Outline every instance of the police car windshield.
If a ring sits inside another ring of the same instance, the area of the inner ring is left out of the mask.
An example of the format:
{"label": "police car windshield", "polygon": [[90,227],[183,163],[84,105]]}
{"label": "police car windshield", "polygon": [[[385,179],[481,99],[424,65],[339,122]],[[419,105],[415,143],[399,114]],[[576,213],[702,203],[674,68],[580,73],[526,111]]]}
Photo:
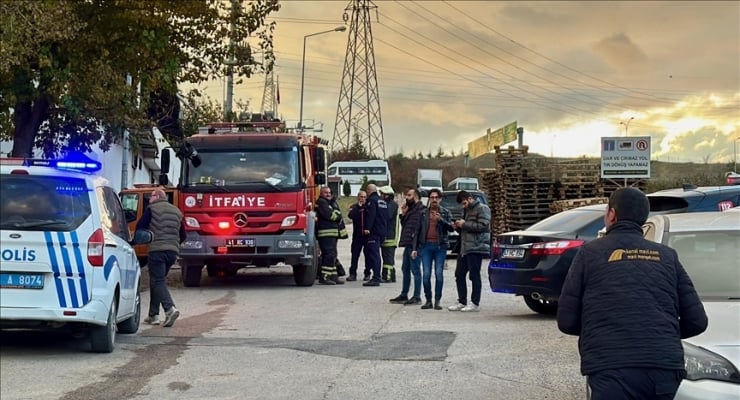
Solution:
{"label": "police car windshield", "polygon": [[737,260],[737,250],[740,246],[740,230],[724,231],[703,231],[699,229],[691,232],[673,232],[667,233],[667,245],[671,247],[677,252],[681,263],[689,275],[696,290],[700,297],[704,299],[740,299],[740,271]]}
{"label": "police car windshield", "polygon": [[0,175],[0,219],[2,229],[27,230],[32,230],[67,231],[74,230],[87,219],[91,212],[89,191],[84,180],[77,178],[24,175]]}

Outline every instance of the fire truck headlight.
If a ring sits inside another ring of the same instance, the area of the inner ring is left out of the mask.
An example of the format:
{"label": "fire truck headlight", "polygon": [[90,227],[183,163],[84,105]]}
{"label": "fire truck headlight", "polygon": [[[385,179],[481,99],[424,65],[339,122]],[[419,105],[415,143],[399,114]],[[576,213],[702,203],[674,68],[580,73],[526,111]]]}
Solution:
{"label": "fire truck headlight", "polygon": [[187,217],[186,216],[185,221],[186,226],[193,228],[200,228],[200,224],[199,224],[198,220],[192,217]]}
{"label": "fire truck headlight", "polygon": [[281,227],[288,227],[294,225],[297,221],[298,220],[297,216],[289,216],[284,218],[281,224]]}
{"label": "fire truck headlight", "polygon": [[197,240],[186,240],[181,244],[181,248],[184,249],[202,249],[203,247],[203,241]]}
{"label": "fire truck headlight", "polygon": [[285,249],[299,249],[303,247],[303,242],[299,240],[279,240],[278,243],[278,248]]}

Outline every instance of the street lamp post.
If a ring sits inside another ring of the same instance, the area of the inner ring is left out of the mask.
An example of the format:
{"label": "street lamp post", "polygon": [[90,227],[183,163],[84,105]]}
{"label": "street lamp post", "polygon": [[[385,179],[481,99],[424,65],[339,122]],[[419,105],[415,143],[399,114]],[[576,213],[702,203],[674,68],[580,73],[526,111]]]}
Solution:
{"label": "street lamp post", "polygon": [[304,36],[303,43],[302,67],[301,76],[300,106],[298,128],[300,129],[300,133],[304,131],[303,126],[303,104],[304,92],[305,70],[306,41],[308,37],[314,36],[327,33],[336,32],[342,32],[346,30],[346,26],[338,26],[336,28],[307,35]]}
{"label": "street lamp post", "polygon": [[634,118],[635,117],[630,117],[627,121],[626,123],[622,121],[621,120],[620,125],[624,125],[625,127],[625,137],[629,136],[628,135],[628,128],[630,123]]}

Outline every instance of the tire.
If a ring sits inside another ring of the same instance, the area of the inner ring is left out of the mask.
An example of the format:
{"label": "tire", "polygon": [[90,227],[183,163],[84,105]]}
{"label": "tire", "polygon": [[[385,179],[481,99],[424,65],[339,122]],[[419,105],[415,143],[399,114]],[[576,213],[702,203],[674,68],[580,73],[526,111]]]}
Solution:
{"label": "tire", "polygon": [[116,323],[117,307],[117,298],[114,296],[109,313],[107,323],[105,326],[93,326],[90,331],[90,342],[92,351],[98,353],[111,353],[115,346],[116,331],[117,327]]}
{"label": "tire", "polygon": [[201,278],[203,266],[202,264],[193,265],[183,264],[181,266],[181,272],[183,284],[186,287],[199,287],[201,282]]}
{"label": "tire", "polygon": [[293,271],[294,279],[297,286],[303,286],[305,287],[314,285],[318,271],[318,248],[317,243],[315,243],[312,252],[312,260],[310,265],[293,265]]}
{"label": "tire", "polygon": [[140,323],[141,311],[141,296],[139,291],[139,287],[137,286],[135,301],[134,313],[132,316],[118,324],[117,329],[119,333],[128,334],[133,334],[137,332],[139,328]]}
{"label": "tire", "polygon": [[529,295],[524,295],[523,297],[526,304],[531,310],[540,314],[547,315],[554,315],[557,313],[558,303],[557,301],[536,300]]}

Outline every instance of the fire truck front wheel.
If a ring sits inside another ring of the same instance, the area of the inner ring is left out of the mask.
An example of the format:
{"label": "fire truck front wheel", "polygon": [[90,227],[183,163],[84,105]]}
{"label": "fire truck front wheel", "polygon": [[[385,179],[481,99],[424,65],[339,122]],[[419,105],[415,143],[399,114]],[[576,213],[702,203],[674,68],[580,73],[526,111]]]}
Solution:
{"label": "fire truck front wheel", "polygon": [[181,270],[183,285],[186,287],[199,287],[200,285],[202,272],[203,268],[203,264],[186,264],[182,263],[181,266]]}
{"label": "fire truck front wheel", "polygon": [[310,261],[305,264],[293,265],[293,271],[294,279],[297,286],[312,286],[315,282],[318,271],[318,246],[316,242],[310,252],[312,256]]}

